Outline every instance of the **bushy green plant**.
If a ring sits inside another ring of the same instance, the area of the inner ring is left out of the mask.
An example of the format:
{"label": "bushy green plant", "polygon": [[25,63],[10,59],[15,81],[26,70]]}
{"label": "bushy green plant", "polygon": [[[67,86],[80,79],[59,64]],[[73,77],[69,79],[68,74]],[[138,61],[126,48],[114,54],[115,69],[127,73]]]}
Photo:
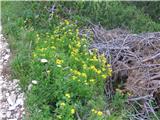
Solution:
{"label": "bushy green plant", "polygon": [[132,4],[135,5],[135,6],[143,11],[144,11],[144,13],[150,16],[154,21],[159,22],[160,22],[159,18],[160,20],[160,13],[159,15],[160,11],[160,1],[138,1],[130,2],[132,1],[128,2],[132,5]]}
{"label": "bushy green plant", "polygon": [[47,105],[50,106],[50,110],[54,113],[53,115],[53,119],[72,120],[77,119],[76,114],[79,114],[80,117],[89,120],[93,120],[93,119],[97,120],[104,119],[105,115],[103,113],[105,102],[103,90],[106,77],[111,75],[111,71],[110,67],[106,68],[106,61],[103,55],[97,55],[95,50],[91,53],[88,52],[88,44],[85,36],[79,37],[79,32],[78,27],[74,24],[70,24],[69,21],[65,20],[65,24],[61,23],[58,27],[56,27],[53,33],[46,33],[42,39],[38,33],[37,38],[35,42],[35,49],[33,52],[33,58],[31,63],[32,69],[31,78],[38,81],[38,85],[33,87],[33,91],[29,92],[29,96],[37,95],[34,100],[32,99],[29,103],[31,107],[35,103],[39,106],[38,108],[40,109]]}

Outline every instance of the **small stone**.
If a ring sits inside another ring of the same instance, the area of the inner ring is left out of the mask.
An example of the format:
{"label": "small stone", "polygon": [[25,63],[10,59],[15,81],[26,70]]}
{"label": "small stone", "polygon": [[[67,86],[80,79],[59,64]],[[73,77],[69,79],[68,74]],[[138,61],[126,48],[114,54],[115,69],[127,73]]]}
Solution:
{"label": "small stone", "polygon": [[39,83],[35,80],[33,80],[32,83],[33,84],[35,85]]}
{"label": "small stone", "polygon": [[41,61],[40,59],[41,63],[47,63],[49,61],[46,59],[41,59]]}
{"label": "small stone", "polygon": [[16,100],[16,95],[14,94],[10,94],[12,95],[8,97],[7,100],[10,105],[14,105]]}
{"label": "small stone", "polygon": [[61,65],[57,65],[57,67],[63,67]]}
{"label": "small stone", "polygon": [[28,89],[28,91],[30,91],[33,85],[31,84],[29,84]]}
{"label": "small stone", "polygon": [[107,115],[110,116],[111,114],[109,110],[106,110]]}
{"label": "small stone", "polygon": [[11,117],[11,111],[9,111],[6,113],[6,117],[9,118]]}
{"label": "small stone", "polygon": [[10,94],[8,93],[6,93],[6,97],[9,97]]}
{"label": "small stone", "polygon": [[10,56],[11,55],[6,54],[8,55],[5,55],[4,60],[8,60]]}
{"label": "small stone", "polygon": [[20,81],[17,79],[13,79],[14,83],[18,83]]}
{"label": "small stone", "polygon": [[18,99],[16,102],[16,106],[21,105],[23,105],[23,100],[22,99]]}
{"label": "small stone", "polygon": [[[24,93],[19,89],[17,88],[20,88],[18,82],[20,81],[16,79],[13,79],[13,81],[9,80],[8,79],[10,75],[9,72],[6,71],[5,74],[5,76],[3,76],[2,71],[4,74],[3,69],[7,67],[4,66],[7,66],[9,62],[8,61],[10,57],[10,52],[9,45],[6,41],[6,40],[1,33],[0,36],[0,120],[15,120],[22,119],[23,115],[22,111],[24,108],[24,102],[25,98],[24,97]],[[43,61],[41,62],[47,62],[45,61],[41,60]],[[1,28],[1,24],[0,26]]]}
{"label": "small stone", "polygon": [[0,110],[0,119],[4,118],[5,116]]}
{"label": "small stone", "polygon": [[15,110],[16,108],[16,104],[11,106],[10,106],[8,110],[11,111],[11,110]]}
{"label": "small stone", "polygon": [[0,64],[4,63],[3,62],[2,58],[0,61]]}
{"label": "small stone", "polygon": [[4,66],[0,65],[0,73],[2,73],[3,67]]}

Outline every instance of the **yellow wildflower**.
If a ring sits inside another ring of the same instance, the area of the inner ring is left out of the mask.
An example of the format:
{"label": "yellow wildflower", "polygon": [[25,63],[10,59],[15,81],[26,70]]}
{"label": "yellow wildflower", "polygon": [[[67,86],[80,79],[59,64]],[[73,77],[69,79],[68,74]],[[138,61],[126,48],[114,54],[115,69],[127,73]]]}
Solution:
{"label": "yellow wildflower", "polygon": [[80,30],[76,29],[76,32],[79,33],[79,31]]}
{"label": "yellow wildflower", "polygon": [[79,71],[75,70],[72,72],[76,75],[80,76],[81,74]]}
{"label": "yellow wildflower", "polygon": [[83,69],[86,69],[87,67],[87,65],[85,64],[83,64]]}
{"label": "yellow wildflower", "polygon": [[111,67],[111,65],[109,64],[107,64],[107,67]]}
{"label": "yellow wildflower", "polygon": [[108,76],[112,76],[112,69],[110,67],[108,70]]}
{"label": "yellow wildflower", "polygon": [[66,93],[65,96],[68,98],[70,98],[70,94]]}
{"label": "yellow wildflower", "polygon": [[37,55],[36,53],[33,53],[33,54],[34,59]]}
{"label": "yellow wildflower", "polygon": [[56,62],[56,64],[61,65],[63,62],[63,60],[57,59]]}
{"label": "yellow wildflower", "polygon": [[81,73],[81,76],[85,78],[87,78],[87,77],[86,73]]}
{"label": "yellow wildflower", "polygon": [[65,106],[65,103],[63,101],[61,104],[60,102],[60,106]]}
{"label": "yellow wildflower", "polygon": [[103,53],[100,57],[101,60],[104,65],[106,63],[106,59],[104,54]]}
{"label": "yellow wildflower", "polygon": [[96,72],[97,74],[101,74],[101,70],[96,70]]}
{"label": "yellow wildflower", "polygon": [[74,56],[78,53],[78,49],[74,48],[73,47],[71,54],[73,56]]}
{"label": "yellow wildflower", "polygon": [[78,49],[81,45],[79,40],[76,44],[76,46]]}
{"label": "yellow wildflower", "polygon": [[100,111],[98,111],[97,114],[98,116],[102,116],[103,113]]}
{"label": "yellow wildflower", "polygon": [[97,57],[95,56],[92,57],[94,58],[92,59],[97,60]]}
{"label": "yellow wildflower", "polygon": [[105,71],[106,69],[107,68],[102,68],[102,71]]}
{"label": "yellow wildflower", "polygon": [[95,66],[91,66],[90,69],[96,71],[97,71],[97,70]]}
{"label": "yellow wildflower", "polygon": [[88,81],[92,82],[96,82],[95,81],[94,79],[92,79]]}
{"label": "yellow wildflower", "polygon": [[71,110],[71,114],[74,114],[75,113],[75,109],[73,107]]}
{"label": "yellow wildflower", "polygon": [[72,78],[74,81],[77,77],[76,76],[72,76]]}
{"label": "yellow wildflower", "polygon": [[104,75],[101,76],[104,80],[106,77],[105,73]]}
{"label": "yellow wildflower", "polygon": [[65,24],[68,25],[69,25],[69,21],[68,20],[64,20]]}

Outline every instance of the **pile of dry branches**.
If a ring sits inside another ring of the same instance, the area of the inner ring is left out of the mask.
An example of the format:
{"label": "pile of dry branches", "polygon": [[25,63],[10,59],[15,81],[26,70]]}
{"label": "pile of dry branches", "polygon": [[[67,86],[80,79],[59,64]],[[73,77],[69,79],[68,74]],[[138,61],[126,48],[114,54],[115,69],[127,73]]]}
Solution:
{"label": "pile of dry branches", "polygon": [[106,57],[108,62],[112,65],[113,73],[113,77],[108,80],[106,90],[107,94],[110,95],[112,94],[114,90],[113,83],[115,84],[124,83],[124,89],[132,93],[132,96],[128,101],[135,104],[136,103],[141,107],[141,111],[137,110],[135,111],[139,111],[131,118],[138,119],[143,119],[148,118],[149,120],[149,113],[153,113],[158,120],[158,118],[154,112],[157,108],[154,107],[150,104],[152,100],[156,101],[157,105],[156,107],[160,106],[160,32],[150,33],[135,34],[131,34],[126,31],[119,29],[115,29],[107,31],[101,27],[100,26],[92,25],[92,30],[94,34],[94,41],[89,48],[93,49],[94,48],[98,49],[99,53],[104,53]]}

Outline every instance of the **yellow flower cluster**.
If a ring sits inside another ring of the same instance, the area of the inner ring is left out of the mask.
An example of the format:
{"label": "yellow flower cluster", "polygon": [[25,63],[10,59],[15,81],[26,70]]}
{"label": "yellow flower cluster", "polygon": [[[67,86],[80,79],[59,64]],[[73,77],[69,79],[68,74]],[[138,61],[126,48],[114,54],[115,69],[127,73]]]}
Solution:
{"label": "yellow flower cluster", "polygon": [[65,103],[63,102],[59,104],[61,105],[59,106],[64,107],[65,105]]}
{"label": "yellow flower cluster", "polygon": [[95,110],[96,109],[92,109],[91,111],[99,116],[102,116],[103,114],[103,112]]}
{"label": "yellow flower cluster", "polygon": [[[87,74],[84,72],[82,73],[76,70],[72,70],[71,68],[71,72],[75,75],[79,76],[80,77],[87,78]],[[74,81],[77,77],[76,76],[72,76],[72,77]]]}
{"label": "yellow flower cluster", "polygon": [[98,60],[96,55],[94,55],[92,59],[89,60],[91,61],[95,62],[93,61],[97,62]]}
{"label": "yellow flower cluster", "polygon": [[101,76],[104,80],[106,77],[106,75],[101,75]]}
{"label": "yellow flower cluster", "polygon": [[111,65],[109,64],[107,64],[108,70],[108,76],[112,76],[112,72]]}
{"label": "yellow flower cluster", "polygon": [[87,78],[87,77],[86,73],[81,73],[81,76],[85,78]]}
{"label": "yellow flower cluster", "polygon": [[57,65],[59,65],[63,64],[63,60],[57,59],[56,62]]}
{"label": "yellow flower cluster", "polygon": [[71,55],[72,56],[76,56],[78,53],[78,49],[74,48],[72,48]]}
{"label": "yellow flower cluster", "polygon": [[80,48],[81,44],[80,41],[77,41],[76,46],[78,48]]}
{"label": "yellow flower cluster", "polygon": [[39,48],[38,50],[42,52],[48,49],[46,48]]}
{"label": "yellow flower cluster", "polygon": [[66,96],[69,100],[70,98],[71,97],[69,93],[66,93],[65,96],[65,98]]}
{"label": "yellow flower cluster", "polygon": [[87,65],[85,64],[84,63],[82,67],[84,68],[82,69],[87,69]]}
{"label": "yellow flower cluster", "polygon": [[92,70],[98,74],[101,74],[102,71],[97,69],[96,67],[92,65],[90,68]]}
{"label": "yellow flower cluster", "polygon": [[76,76],[72,76],[72,79],[75,80],[78,78]]}
{"label": "yellow flower cluster", "polygon": [[68,20],[64,20],[65,24],[68,25],[69,25],[69,21]]}
{"label": "yellow flower cluster", "polygon": [[73,74],[80,76],[82,74],[78,71],[76,70],[71,71],[73,72]]}
{"label": "yellow flower cluster", "polygon": [[95,81],[95,79],[90,79],[89,81],[92,83],[96,82]]}
{"label": "yellow flower cluster", "polygon": [[105,55],[104,54],[100,54],[102,55],[99,55],[99,57],[103,65],[105,65],[106,61]]}
{"label": "yellow flower cluster", "polygon": [[75,113],[75,109],[73,107],[71,110],[71,114],[74,114]]}

